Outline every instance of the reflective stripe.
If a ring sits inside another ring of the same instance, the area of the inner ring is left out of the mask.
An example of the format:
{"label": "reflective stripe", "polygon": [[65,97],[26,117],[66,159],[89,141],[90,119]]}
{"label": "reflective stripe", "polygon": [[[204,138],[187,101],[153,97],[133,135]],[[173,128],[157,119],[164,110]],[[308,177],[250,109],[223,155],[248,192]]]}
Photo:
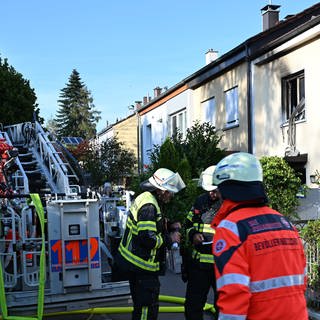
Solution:
{"label": "reflective stripe", "polygon": [[250,283],[250,289],[252,293],[262,292],[274,289],[293,286],[302,285],[304,284],[304,276],[302,273],[301,275],[297,275],[285,276],[278,277],[260,281],[255,281]]}
{"label": "reflective stripe", "polygon": [[198,260],[202,263],[214,263],[214,256],[211,254],[205,254],[201,253],[194,249],[193,248],[192,254],[192,258],[196,260]]}
{"label": "reflective stripe", "polygon": [[127,222],[127,228],[129,228],[131,232],[135,235],[138,235],[138,229],[136,224],[132,221],[130,217],[128,217]]}
{"label": "reflective stripe", "polygon": [[157,250],[163,243],[163,239],[160,235],[156,235],[155,241],[156,239],[155,247],[152,249],[145,249],[145,253],[141,254],[144,257],[148,257],[148,261],[135,254],[131,252],[134,242],[135,242],[139,232],[147,230],[152,232],[157,233],[157,225],[155,221],[137,221],[138,213],[142,206],[146,204],[150,204],[154,205],[156,209],[157,219],[158,221],[161,217],[160,209],[154,196],[149,192],[145,192],[138,196],[130,208],[130,213],[127,219],[125,232],[123,236],[118,250],[124,258],[136,266],[144,270],[150,271],[154,272],[159,270],[160,266],[159,262],[155,262]]}
{"label": "reflective stripe", "polygon": [[190,221],[194,220],[193,219],[193,212],[191,211],[189,211],[186,218],[187,219]]}
{"label": "reflective stripe", "polygon": [[193,259],[197,259],[197,261],[200,257],[200,253],[194,249],[193,249],[192,253],[192,257]]}
{"label": "reflective stripe", "polygon": [[217,290],[226,285],[230,285],[237,284],[247,286],[249,287],[252,293],[262,292],[270,290],[275,289],[286,287],[301,285],[304,285],[304,274],[298,275],[285,276],[259,281],[254,281],[250,283],[250,277],[240,274],[227,274],[217,279]]}
{"label": "reflective stripe", "polygon": [[163,243],[163,237],[161,235],[157,235],[156,238],[157,240],[155,248],[159,248]]}
{"label": "reflective stripe", "polygon": [[249,287],[250,281],[250,277],[246,276],[242,274],[230,273],[232,274],[227,274],[221,277],[217,280],[217,289],[219,289],[224,286],[227,285],[231,285],[236,284],[243,285]]}
{"label": "reflective stripe", "polygon": [[239,237],[239,233],[238,228],[236,223],[226,220],[222,220],[218,226],[217,228],[223,228],[227,229],[233,233],[237,236]]}
{"label": "reflective stripe", "polygon": [[203,228],[203,232],[213,234],[215,233],[215,230],[211,228],[212,227],[208,224],[204,224]]}
{"label": "reflective stripe", "polygon": [[196,230],[201,232],[202,230],[203,224],[201,223],[197,223],[199,222],[195,223],[197,222],[193,223],[193,228]]}
{"label": "reflective stripe", "polygon": [[148,307],[142,307],[142,309],[141,320],[147,320],[148,316]]}
{"label": "reflective stripe", "polygon": [[119,250],[119,251],[123,257],[133,264],[137,266],[142,269],[150,271],[158,271],[159,269],[159,263],[157,262],[152,262],[144,260],[135,255],[134,255],[120,243]]}
{"label": "reflective stripe", "polygon": [[246,315],[240,315],[228,314],[224,314],[220,312],[219,315],[218,320],[244,320],[246,319]]}
{"label": "reflective stripe", "polygon": [[214,256],[211,254],[201,254],[200,252],[200,262],[203,263],[214,263]]}
{"label": "reflective stripe", "polygon": [[154,221],[138,221],[137,223],[137,227],[139,231],[146,230],[154,231],[155,232],[157,231],[156,224]]}
{"label": "reflective stripe", "polygon": [[161,212],[158,204],[156,199],[155,198],[150,192],[146,191],[138,196],[130,207],[130,211],[137,222],[138,212],[144,204],[150,204],[154,205],[157,211],[157,213],[160,213]]}

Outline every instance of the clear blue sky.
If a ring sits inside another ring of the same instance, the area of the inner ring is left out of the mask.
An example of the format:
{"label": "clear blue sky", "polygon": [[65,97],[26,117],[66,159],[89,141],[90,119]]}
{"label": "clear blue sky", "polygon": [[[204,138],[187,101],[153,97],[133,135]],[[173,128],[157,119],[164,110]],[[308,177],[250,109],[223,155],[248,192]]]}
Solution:
{"label": "clear blue sky", "polygon": [[[102,120],[97,124],[97,129],[101,130],[108,120],[111,124],[118,118],[125,118],[129,113],[128,106],[148,95],[153,96],[153,89],[157,86],[170,87],[179,82],[205,65],[205,53],[211,48],[219,52],[219,56],[227,52],[249,38],[262,31],[261,8],[271,0],[199,0],[195,1],[189,0],[69,0],[1,0],[0,37],[0,56],[8,59],[10,64],[27,79],[37,95],[41,115],[47,120],[55,116],[58,106],[57,102],[61,89],[65,87],[72,70],[77,69],[83,81],[91,92],[97,110],[101,111]],[[280,4],[280,20],[290,14],[295,14],[317,3],[312,0],[273,0],[272,4]]]}

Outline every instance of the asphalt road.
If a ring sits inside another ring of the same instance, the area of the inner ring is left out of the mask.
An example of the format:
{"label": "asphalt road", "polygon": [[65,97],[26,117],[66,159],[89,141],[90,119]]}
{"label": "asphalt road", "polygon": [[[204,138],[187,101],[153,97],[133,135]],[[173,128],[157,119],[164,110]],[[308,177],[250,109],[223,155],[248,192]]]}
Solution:
{"label": "asphalt road", "polygon": [[[181,279],[180,274],[176,274],[172,271],[168,270],[165,276],[160,277],[161,285],[160,295],[173,296],[184,298],[185,293],[186,285]],[[119,314],[113,313],[115,314],[79,314],[44,317],[44,319],[51,320],[75,320],[73,319],[82,320],[131,320],[131,313],[123,313]],[[163,313],[159,313],[158,320],[184,320],[184,317],[183,313],[171,313],[165,312]],[[205,312],[204,316],[204,320],[212,320],[213,318],[212,313]],[[163,302],[159,302],[161,306],[183,306],[180,304],[175,304]],[[208,297],[208,303],[213,303],[213,294],[211,291]]]}

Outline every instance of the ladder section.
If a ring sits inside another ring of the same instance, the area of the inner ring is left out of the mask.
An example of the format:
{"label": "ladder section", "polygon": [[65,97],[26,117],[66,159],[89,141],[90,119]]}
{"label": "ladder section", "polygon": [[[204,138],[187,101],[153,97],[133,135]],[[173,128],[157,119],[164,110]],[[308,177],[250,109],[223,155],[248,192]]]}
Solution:
{"label": "ladder section", "polygon": [[47,191],[53,193],[63,193],[67,195],[73,193],[70,189],[71,184],[75,185],[79,181],[60,150],[54,146],[54,142],[49,139],[49,133],[44,131],[39,122],[33,123],[22,123],[10,126],[6,126],[5,129],[13,144],[15,146],[19,149],[19,157],[22,165],[30,181],[35,181],[39,188],[33,188],[35,192]]}

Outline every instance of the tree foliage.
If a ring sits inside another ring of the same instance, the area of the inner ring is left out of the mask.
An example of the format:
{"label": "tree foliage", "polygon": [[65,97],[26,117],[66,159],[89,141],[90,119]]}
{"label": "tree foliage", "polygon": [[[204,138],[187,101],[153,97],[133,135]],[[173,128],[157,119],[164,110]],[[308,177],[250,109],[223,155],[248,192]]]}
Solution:
{"label": "tree foliage", "polygon": [[[168,137],[161,146],[155,145],[150,155],[150,159],[151,163],[146,172],[141,176],[140,182],[148,177],[160,167],[164,167],[179,173],[186,185],[185,189],[176,194],[172,201],[166,205],[164,214],[171,220],[183,221],[187,213],[190,209],[195,199],[199,194],[205,192],[197,186],[197,180],[201,172],[208,167],[215,164],[223,158],[225,154],[224,150],[220,149],[218,145],[221,139],[221,136],[210,123],[202,123],[196,122],[193,126],[187,130],[186,136],[185,140],[179,132],[171,138]],[[133,189],[137,195],[142,191],[138,189],[139,186],[138,179],[135,179]]]}
{"label": "tree foliage", "polygon": [[9,65],[8,60],[0,58],[0,120],[3,125],[8,125],[23,122],[32,121],[35,114],[39,122],[43,122],[43,119],[39,115],[39,109],[36,103],[37,98],[35,92],[30,86],[29,80],[24,79],[21,73],[17,72],[13,66]]}
{"label": "tree foliage", "polygon": [[288,164],[284,159],[276,156],[272,156],[270,157],[262,157],[260,160],[263,170],[263,177],[264,183],[269,200],[270,206],[284,215],[293,218],[297,218],[296,210],[299,203],[296,196],[299,191],[301,187],[301,181],[295,172]]}
{"label": "tree foliage", "polygon": [[97,187],[102,185],[106,181],[108,181],[117,184],[121,183],[123,178],[130,176],[132,173],[137,160],[136,159],[132,151],[128,150],[123,147],[123,143],[119,142],[117,138],[113,137],[108,139],[100,144],[96,145],[91,144],[87,141],[82,142],[76,149],[72,151],[76,158],[81,162],[84,169],[91,174],[92,184]]}
{"label": "tree foliage", "polygon": [[225,156],[225,151],[218,146],[222,137],[220,132],[216,131],[215,127],[208,122],[200,123],[197,120],[192,127],[187,129],[186,137],[183,139],[182,134],[178,132],[175,136],[166,139],[164,143],[160,146],[156,145],[150,154],[150,158],[151,164],[150,169],[154,171],[160,167],[166,167],[172,170],[177,169],[182,159],[189,164],[190,171],[187,174],[192,178],[198,178],[201,172],[208,167],[217,163]]}
{"label": "tree foliage", "polygon": [[320,220],[313,220],[315,221],[310,221],[302,228],[301,233],[302,238],[309,244],[312,246],[319,245],[320,245]]}
{"label": "tree foliage", "polygon": [[180,139],[183,151],[188,160],[191,165],[191,174],[193,178],[198,177],[201,172],[209,166],[216,164],[225,156],[225,151],[218,147],[221,140],[222,136],[216,129],[213,125],[208,122],[200,123],[197,120],[191,128],[187,129],[186,137],[184,141]]}
{"label": "tree foliage", "polygon": [[96,130],[96,123],[100,118],[100,112],[94,109],[93,99],[90,92],[81,80],[79,72],[74,68],[69,78],[69,82],[61,91],[58,102],[59,104],[59,108],[56,115],[55,121],[58,128],[57,135],[60,138],[64,136],[78,136],[87,139],[94,137]]}

